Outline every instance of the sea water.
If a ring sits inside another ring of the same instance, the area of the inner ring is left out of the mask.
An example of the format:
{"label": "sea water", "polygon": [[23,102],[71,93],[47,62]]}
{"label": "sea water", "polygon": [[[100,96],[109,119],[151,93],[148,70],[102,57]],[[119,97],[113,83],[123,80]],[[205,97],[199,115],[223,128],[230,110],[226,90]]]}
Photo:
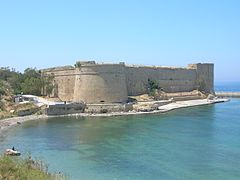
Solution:
{"label": "sea water", "polygon": [[216,82],[215,85],[215,89],[216,93],[217,91],[232,92],[240,92],[240,82]]}
{"label": "sea water", "polygon": [[9,128],[5,133],[0,135],[0,150],[3,151],[7,148],[14,146],[22,152],[24,157],[29,151],[33,157],[40,159],[48,163],[50,171],[55,172],[62,172],[71,179],[102,180],[126,179],[133,180],[156,179],[225,179],[240,179],[240,99],[231,99],[231,102],[175,110],[164,114],[99,118],[95,117],[88,117],[84,118],[76,117],[51,118],[46,120],[30,121],[18,126]]}
{"label": "sea water", "polygon": [[[94,179],[98,180],[119,179],[208,179],[240,179],[240,99],[231,99],[231,101],[226,103],[182,109],[177,110],[163,114],[134,116],[112,117],[101,118],[93,117],[84,118],[76,117],[52,118],[35,122],[31,121],[9,129],[0,135],[0,151],[4,151],[7,148],[14,146],[20,150],[25,157],[29,152],[35,158],[41,159],[49,164],[49,168],[51,172],[62,172],[71,179]],[[240,83],[216,83],[215,91],[240,91]]]}

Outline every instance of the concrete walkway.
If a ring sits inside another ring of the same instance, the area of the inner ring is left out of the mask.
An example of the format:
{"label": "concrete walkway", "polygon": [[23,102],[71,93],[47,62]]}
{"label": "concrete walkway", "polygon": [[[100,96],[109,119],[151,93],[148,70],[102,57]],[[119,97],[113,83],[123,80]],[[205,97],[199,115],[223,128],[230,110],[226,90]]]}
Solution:
{"label": "concrete walkway", "polygon": [[162,112],[170,111],[176,109],[190,107],[204,105],[213,104],[217,103],[226,102],[230,100],[228,99],[224,99],[216,98],[218,99],[211,100],[205,99],[195,100],[183,101],[179,101],[175,102],[165,105],[159,107],[158,109]]}

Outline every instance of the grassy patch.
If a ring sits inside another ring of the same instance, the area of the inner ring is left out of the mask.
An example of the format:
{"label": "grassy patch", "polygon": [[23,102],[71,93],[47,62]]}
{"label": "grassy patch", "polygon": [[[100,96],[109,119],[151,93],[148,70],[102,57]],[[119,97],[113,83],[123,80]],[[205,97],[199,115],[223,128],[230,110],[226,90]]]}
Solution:
{"label": "grassy patch", "polygon": [[61,174],[56,174],[50,173],[49,174],[47,165],[46,165],[41,161],[39,161],[33,160],[30,155],[28,158],[23,159],[19,157],[12,157],[4,155],[0,156],[0,179],[28,180],[32,179],[45,180],[65,179],[67,178]]}

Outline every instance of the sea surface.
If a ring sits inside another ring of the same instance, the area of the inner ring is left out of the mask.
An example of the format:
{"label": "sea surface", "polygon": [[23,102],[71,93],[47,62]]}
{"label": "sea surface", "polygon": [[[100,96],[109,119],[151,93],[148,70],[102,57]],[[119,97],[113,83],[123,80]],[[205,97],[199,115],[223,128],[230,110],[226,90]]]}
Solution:
{"label": "sea surface", "polygon": [[3,151],[7,148],[14,146],[20,150],[25,156],[29,151],[36,158],[43,160],[49,164],[49,170],[56,172],[61,171],[71,179],[94,179],[98,180],[125,179],[133,180],[150,179],[221,179],[240,179],[240,99],[232,99],[227,103],[223,103],[198,107],[181,109],[163,114],[153,115],[98,118],[78,118],[74,117],[56,118],[34,122],[29,121],[19,126],[13,127],[0,136],[0,150]]}
{"label": "sea surface", "polygon": [[96,180],[133,180],[178,179],[201,180],[205,179],[218,180],[223,180],[240,179],[240,99],[231,99],[231,102],[175,110],[164,114],[132,116],[95,118],[91,117],[72,117],[52,118],[45,120],[35,121],[30,121],[18,126],[12,127],[0,135],[0,151],[2,152],[7,148],[14,146],[22,152],[25,157],[29,152],[35,158],[40,159],[48,163],[50,172],[62,172],[71,179]]}
{"label": "sea surface", "polygon": [[240,92],[240,82],[215,82],[215,91],[231,92]]}

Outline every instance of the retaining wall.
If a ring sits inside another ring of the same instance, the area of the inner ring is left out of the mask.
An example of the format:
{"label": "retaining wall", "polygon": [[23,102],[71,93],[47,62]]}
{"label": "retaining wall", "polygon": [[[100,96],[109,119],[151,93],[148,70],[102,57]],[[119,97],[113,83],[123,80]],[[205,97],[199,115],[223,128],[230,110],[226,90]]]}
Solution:
{"label": "retaining wall", "polygon": [[118,112],[127,112],[133,110],[133,105],[130,103],[122,104],[118,103],[114,103],[112,104],[87,104],[87,107],[85,109],[85,113],[101,113]]}
{"label": "retaining wall", "polygon": [[69,114],[80,113],[84,112],[84,110],[86,106],[85,104],[81,103],[73,103],[69,104],[63,104],[49,105],[48,109],[47,107],[45,113],[48,115],[60,115]]}

